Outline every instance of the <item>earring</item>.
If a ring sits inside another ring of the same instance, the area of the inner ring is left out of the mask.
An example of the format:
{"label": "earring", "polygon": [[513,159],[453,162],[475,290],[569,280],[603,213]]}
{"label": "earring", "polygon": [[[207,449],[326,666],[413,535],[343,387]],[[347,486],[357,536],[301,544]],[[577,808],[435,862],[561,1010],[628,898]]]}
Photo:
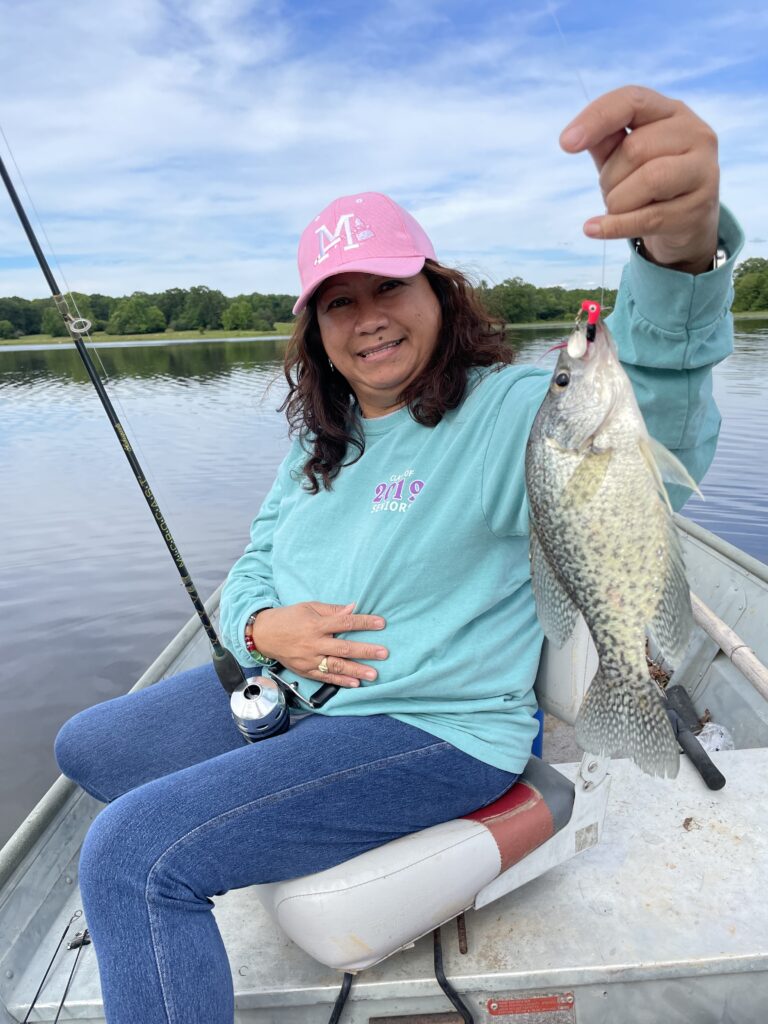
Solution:
{"label": "earring", "polygon": [[330,368],[332,372],[335,371],[335,367],[333,363],[329,357],[328,359],[328,363]]}

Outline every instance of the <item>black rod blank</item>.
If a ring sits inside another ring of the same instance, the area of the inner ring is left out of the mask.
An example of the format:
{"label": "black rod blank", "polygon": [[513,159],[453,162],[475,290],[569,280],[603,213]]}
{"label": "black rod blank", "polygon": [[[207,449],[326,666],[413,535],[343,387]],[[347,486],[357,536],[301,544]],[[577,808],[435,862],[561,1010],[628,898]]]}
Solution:
{"label": "black rod blank", "polygon": [[113,428],[126,458],[137,481],[204,629],[212,647],[213,661],[219,680],[226,691],[231,694],[245,679],[235,657],[221,644],[143,471],[82,339],[82,334],[87,333],[85,322],[72,319],[65,297],[61,293],[3,161],[0,156],[0,175],[54,298],[54,302],[66,325],[74,344]]}

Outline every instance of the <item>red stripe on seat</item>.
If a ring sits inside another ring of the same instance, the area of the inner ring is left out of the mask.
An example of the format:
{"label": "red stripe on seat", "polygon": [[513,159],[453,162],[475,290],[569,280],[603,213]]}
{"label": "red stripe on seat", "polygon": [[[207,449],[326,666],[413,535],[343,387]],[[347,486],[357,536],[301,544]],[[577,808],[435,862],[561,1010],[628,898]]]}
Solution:
{"label": "red stripe on seat", "polygon": [[539,846],[554,834],[554,824],[552,816],[540,792],[527,782],[518,781],[507,793],[493,803],[464,817],[484,825],[491,833],[498,847],[501,859],[501,872],[505,870]]}

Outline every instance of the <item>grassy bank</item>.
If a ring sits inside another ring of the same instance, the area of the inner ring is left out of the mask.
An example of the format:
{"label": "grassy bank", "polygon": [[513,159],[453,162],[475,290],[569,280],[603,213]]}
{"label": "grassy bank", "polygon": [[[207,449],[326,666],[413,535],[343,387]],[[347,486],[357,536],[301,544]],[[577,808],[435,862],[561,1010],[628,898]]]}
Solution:
{"label": "grassy bank", "polygon": [[[228,331],[221,329],[202,331],[198,330],[178,331],[168,330],[158,334],[142,334],[112,335],[105,332],[94,332],[91,337],[95,344],[130,341],[157,341],[168,342],[188,340],[203,341],[221,339],[235,340],[262,337],[276,338],[289,336],[290,330],[256,332],[252,330]],[[23,336],[19,338],[0,340],[0,345],[69,343],[69,337],[54,338],[45,334]]]}

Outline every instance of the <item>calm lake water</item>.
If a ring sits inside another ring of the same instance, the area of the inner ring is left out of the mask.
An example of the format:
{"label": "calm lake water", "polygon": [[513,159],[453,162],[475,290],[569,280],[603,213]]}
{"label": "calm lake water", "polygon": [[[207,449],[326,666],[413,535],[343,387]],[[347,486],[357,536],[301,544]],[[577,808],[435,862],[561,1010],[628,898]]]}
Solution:
{"label": "calm lake water", "polygon": [[[0,515],[3,526],[0,571],[0,841],[4,842],[57,775],[51,744],[61,723],[79,709],[127,691],[190,615],[192,608],[75,350],[61,346],[51,350],[14,352],[0,348]],[[283,416],[275,411],[284,393],[280,369],[284,341],[267,340],[112,348],[100,350],[111,395],[194,580],[204,598],[213,591],[246,544],[250,522],[288,445]],[[715,388],[724,421],[717,458],[702,486],[707,502],[692,499],[684,511],[694,519],[764,561],[768,561],[768,322],[739,325],[734,356],[716,370]],[[540,359],[554,336],[550,330],[519,332],[521,361]],[[554,365],[552,354],[541,365]]]}

